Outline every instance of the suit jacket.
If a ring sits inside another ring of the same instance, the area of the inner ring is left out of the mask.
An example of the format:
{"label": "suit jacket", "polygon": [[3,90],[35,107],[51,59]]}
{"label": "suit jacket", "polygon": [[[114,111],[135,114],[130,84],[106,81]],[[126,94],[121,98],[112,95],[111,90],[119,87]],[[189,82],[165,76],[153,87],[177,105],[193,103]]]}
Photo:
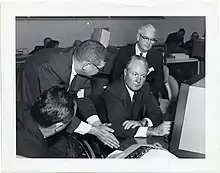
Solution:
{"label": "suit jacket", "polygon": [[[70,48],[50,48],[44,49],[34,54],[29,58],[25,64],[21,69],[18,76],[17,83],[17,101],[21,101],[30,106],[34,104],[37,98],[41,93],[50,88],[54,86],[62,86],[68,88],[72,67],[72,59],[74,47]],[[71,84],[70,90],[77,92],[81,89],[85,89],[85,96],[89,96],[91,92],[91,86],[90,79],[84,76],[76,75],[73,80]],[[94,114],[96,114],[96,110],[89,98],[84,99],[79,99],[78,101],[79,106],[78,106],[81,111],[82,115],[85,119]]]}
{"label": "suit jacket", "polygon": [[35,53],[40,50],[46,48],[43,46],[35,46],[34,50],[33,50],[28,54],[32,54]]}
{"label": "suit jacket", "polygon": [[[146,56],[149,68],[153,67],[155,71],[153,71],[148,75],[146,80],[149,84],[152,92],[155,94],[156,94],[161,91],[164,83],[163,63],[163,57],[161,51],[154,49],[156,48],[152,48],[148,51],[147,56]],[[118,80],[119,80],[121,75],[123,74],[123,70],[128,62],[132,55],[135,55],[135,44],[131,44],[121,48],[119,52],[119,54],[115,61],[113,68],[112,75],[113,73],[112,79],[113,81]]]}
{"label": "suit jacket", "polygon": [[99,114],[101,121],[108,122],[112,123],[112,127],[115,131],[115,135],[120,138],[125,138],[132,137],[137,133],[138,127],[132,129],[124,130],[124,127],[122,125],[125,120],[141,120],[147,116],[152,122],[155,127],[162,123],[163,119],[162,118],[162,113],[160,108],[158,105],[156,100],[150,91],[147,81],[143,86],[138,92],[135,101],[132,106],[130,97],[126,87],[123,81],[118,81],[109,85],[108,87],[104,92],[99,101],[97,105],[97,110]]}
{"label": "suit jacket", "polygon": [[177,45],[181,47],[184,45],[184,38],[183,37],[179,37],[177,34],[177,32],[173,32],[175,33],[170,33],[167,38],[165,42],[167,45],[173,44]]}

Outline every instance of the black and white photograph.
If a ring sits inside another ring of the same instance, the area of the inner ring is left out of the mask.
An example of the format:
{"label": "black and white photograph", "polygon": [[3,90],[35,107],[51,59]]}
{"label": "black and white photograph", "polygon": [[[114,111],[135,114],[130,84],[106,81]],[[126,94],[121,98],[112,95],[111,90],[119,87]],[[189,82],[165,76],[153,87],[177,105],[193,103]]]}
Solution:
{"label": "black and white photograph", "polygon": [[[168,173],[178,170],[176,163],[186,163],[189,167],[182,165],[184,171],[202,171],[206,168],[204,163],[212,156],[213,150],[209,153],[209,148],[213,145],[208,142],[210,133],[217,134],[208,128],[214,124],[213,117],[207,117],[209,92],[215,92],[206,81],[214,80],[218,75],[207,77],[210,72],[208,67],[210,64],[207,59],[211,60],[211,56],[217,56],[209,40],[215,37],[210,28],[210,18],[216,12],[193,13],[191,7],[188,14],[182,13],[155,13],[143,12],[144,7],[125,7],[120,10],[128,13],[119,13],[120,5],[111,4],[115,9],[116,13],[102,11],[109,5],[103,5],[99,12],[90,13],[91,9],[84,14],[71,13],[69,8],[50,13],[46,7],[39,3],[35,7],[32,15],[29,9],[23,13],[24,5],[17,13],[13,12],[7,19],[12,21],[12,29],[7,31],[14,41],[13,50],[9,56],[11,67],[4,65],[4,70],[11,69],[12,78],[8,79],[9,85],[5,94],[11,91],[12,100],[7,102],[7,107],[15,114],[9,117],[13,120],[13,135],[6,138],[14,137],[11,144],[6,147],[13,148],[6,157],[8,161],[12,158],[17,162],[16,168],[4,170],[50,171],[46,162],[50,162],[50,167],[55,172],[70,171],[80,171],[80,168],[90,171],[104,172],[113,170],[113,168],[106,169],[107,165],[115,165],[116,171],[124,170],[130,172],[157,171],[173,163],[174,167],[170,167]],[[8,47],[1,39],[1,50],[4,55]],[[28,170],[21,166],[26,162],[33,162]],[[207,163],[214,171],[218,168],[215,162]],[[8,9],[13,10],[15,6],[5,5],[5,9],[1,8],[3,13]],[[155,164],[151,170],[146,163]],[[40,6],[43,10],[42,16],[38,10]],[[46,166],[39,168],[40,162]],[[8,29],[4,28],[1,35]],[[2,18],[2,23],[8,23]],[[132,9],[137,12],[131,14]],[[62,7],[69,6],[65,3]],[[157,164],[161,161],[161,167]],[[54,7],[60,6],[55,3]],[[218,100],[214,97],[212,101]],[[73,162],[74,166],[69,167]],[[217,28],[212,30],[217,32]],[[219,44],[218,39],[215,44]],[[6,130],[2,130],[4,135]],[[8,38],[4,35],[3,39]],[[131,169],[132,165],[136,168]]]}

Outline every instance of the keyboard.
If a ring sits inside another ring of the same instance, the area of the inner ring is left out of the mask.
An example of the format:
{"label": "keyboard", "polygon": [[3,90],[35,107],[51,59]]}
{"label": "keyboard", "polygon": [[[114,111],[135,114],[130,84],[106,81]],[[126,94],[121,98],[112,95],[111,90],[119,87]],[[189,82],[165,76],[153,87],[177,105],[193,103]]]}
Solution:
{"label": "keyboard", "polygon": [[134,159],[139,158],[140,158],[146,153],[150,150],[153,149],[157,149],[153,146],[141,146],[139,147],[132,152],[124,158],[131,158],[129,159],[136,158]]}

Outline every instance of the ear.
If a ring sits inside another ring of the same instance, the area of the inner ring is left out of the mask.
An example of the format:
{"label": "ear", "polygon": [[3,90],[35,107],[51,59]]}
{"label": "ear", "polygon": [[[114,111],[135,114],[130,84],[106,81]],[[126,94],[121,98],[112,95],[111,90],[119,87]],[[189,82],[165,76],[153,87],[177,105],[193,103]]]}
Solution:
{"label": "ear", "polygon": [[138,33],[136,37],[137,41],[139,41],[140,37],[140,35]]}
{"label": "ear", "polygon": [[82,64],[82,70],[85,71],[87,71],[85,70],[89,67],[89,63],[85,62]]}
{"label": "ear", "polygon": [[125,67],[124,72],[124,77],[126,77],[127,73],[127,69]]}

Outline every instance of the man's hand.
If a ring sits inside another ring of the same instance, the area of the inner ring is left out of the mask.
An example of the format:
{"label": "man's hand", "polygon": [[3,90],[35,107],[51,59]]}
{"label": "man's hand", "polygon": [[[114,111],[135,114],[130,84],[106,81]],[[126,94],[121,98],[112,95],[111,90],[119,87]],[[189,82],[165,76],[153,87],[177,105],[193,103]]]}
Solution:
{"label": "man's hand", "polygon": [[120,146],[119,143],[119,142],[112,133],[113,131],[114,133],[114,130],[106,126],[110,124],[103,124],[101,125],[100,125],[96,127],[92,126],[91,130],[87,133],[94,135],[102,142],[106,145],[107,145],[112,148],[118,148]]}
{"label": "man's hand", "polygon": [[158,126],[153,128],[151,127],[150,126],[147,130],[147,135],[154,136],[161,136],[168,135],[170,133],[171,123],[170,121],[166,121],[164,122]]}
{"label": "man's hand", "polygon": [[110,129],[111,125],[111,123],[104,123],[103,125],[101,121],[97,121],[93,123],[92,126],[96,127],[100,127],[106,130],[111,133],[115,132],[114,131],[111,127]]}
{"label": "man's hand", "polygon": [[141,121],[130,120],[126,120],[122,125],[122,127],[123,125],[125,130],[132,128],[139,127],[143,127],[143,125]]}

